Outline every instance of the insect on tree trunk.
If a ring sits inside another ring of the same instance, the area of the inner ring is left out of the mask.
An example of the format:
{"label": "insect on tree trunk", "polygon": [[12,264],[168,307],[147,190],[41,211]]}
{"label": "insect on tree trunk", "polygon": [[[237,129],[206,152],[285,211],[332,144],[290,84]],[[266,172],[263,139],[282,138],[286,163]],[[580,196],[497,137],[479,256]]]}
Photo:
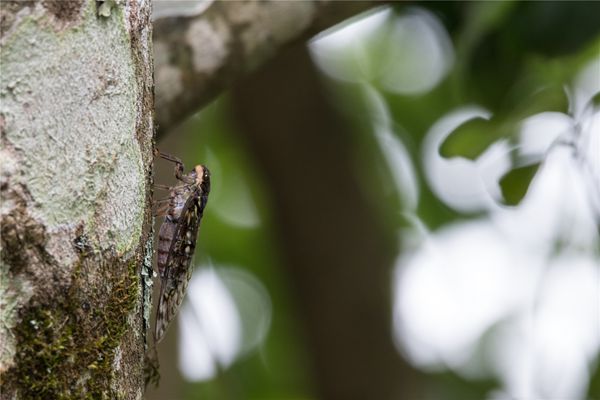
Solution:
{"label": "insect on tree trunk", "polygon": [[153,109],[150,7],[148,0],[120,2],[50,0],[33,2],[3,1],[1,5],[1,42],[0,122],[1,136],[0,215],[2,252],[0,274],[0,372],[2,376],[2,399],[101,398],[143,398],[143,363],[150,309],[152,243],[151,188]]}
{"label": "insect on tree trunk", "polygon": [[193,257],[199,228],[210,190],[210,171],[204,165],[198,165],[188,174],[184,174],[184,166],[180,160],[172,156],[157,152],[160,157],[175,163],[175,176],[182,183],[171,188],[164,220],[160,228],[159,235],[157,264],[160,277],[161,286],[156,318],[156,324],[154,337],[157,344],[162,339],[170,322],[174,319],[183,300],[192,272],[191,262]]}

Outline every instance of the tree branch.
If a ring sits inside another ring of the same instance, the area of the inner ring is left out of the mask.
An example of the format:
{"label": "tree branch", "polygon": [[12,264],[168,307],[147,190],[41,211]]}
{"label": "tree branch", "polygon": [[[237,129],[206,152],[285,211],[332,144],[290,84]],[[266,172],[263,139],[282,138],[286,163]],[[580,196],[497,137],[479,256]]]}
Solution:
{"label": "tree branch", "polygon": [[215,1],[197,17],[169,17],[156,21],[154,38],[157,120],[160,135],[172,128],[206,104],[239,77],[255,69],[279,51],[283,46],[303,40],[375,5],[375,1],[326,1],[320,2],[298,1]]}

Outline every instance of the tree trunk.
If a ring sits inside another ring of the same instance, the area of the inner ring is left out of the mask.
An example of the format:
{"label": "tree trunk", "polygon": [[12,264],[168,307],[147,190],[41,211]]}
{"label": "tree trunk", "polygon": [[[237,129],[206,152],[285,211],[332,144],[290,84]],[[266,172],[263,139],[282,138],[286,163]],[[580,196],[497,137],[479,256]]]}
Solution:
{"label": "tree trunk", "polygon": [[[303,321],[319,400],[386,400],[423,398],[418,373],[403,361],[393,342],[391,315],[391,285],[392,267],[397,251],[397,234],[383,219],[380,204],[371,195],[361,181],[364,176],[356,167],[352,153],[354,145],[352,130],[329,102],[326,93],[304,45],[298,45],[282,52],[260,70],[247,77],[234,89],[232,99],[241,140],[247,145],[266,181],[282,254],[300,315]],[[256,101],[256,93],[261,93],[260,102]]]}
{"label": "tree trunk", "polygon": [[152,244],[152,218],[151,214],[153,109],[150,4],[148,0],[129,1],[124,5],[114,1],[1,1],[1,68],[0,100],[1,160],[0,190],[1,257],[0,280],[1,319],[0,368],[2,375],[2,399],[119,398],[142,398],[145,337],[150,308]]}

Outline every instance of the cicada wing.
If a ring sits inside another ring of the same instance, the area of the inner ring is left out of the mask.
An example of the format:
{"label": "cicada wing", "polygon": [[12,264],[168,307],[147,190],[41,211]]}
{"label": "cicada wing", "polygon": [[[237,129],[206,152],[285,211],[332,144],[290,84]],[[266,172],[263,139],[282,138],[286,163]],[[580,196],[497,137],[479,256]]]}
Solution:
{"label": "cicada wing", "polygon": [[194,253],[197,235],[205,202],[199,202],[199,195],[194,195],[187,201],[177,226],[166,263],[165,277],[161,282],[161,291],[157,313],[155,333],[155,338],[157,342],[161,340],[169,325],[176,315],[180,307],[186,292],[193,269],[191,263]]}

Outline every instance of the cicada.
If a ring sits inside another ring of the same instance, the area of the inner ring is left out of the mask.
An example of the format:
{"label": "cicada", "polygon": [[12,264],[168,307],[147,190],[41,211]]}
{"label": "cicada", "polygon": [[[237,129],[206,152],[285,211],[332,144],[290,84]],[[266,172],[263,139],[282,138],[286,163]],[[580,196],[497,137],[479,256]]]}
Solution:
{"label": "cicada", "polygon": [[180,182],[177,186],[167,188],[170,192],[164,212],[165,218],[160,228],[157,253],[157,264],[161,285],[159,302],[157,310],[154,336],[156,344],[162,339],[170,323],[177,313],[184,297],[192,272],[192,267],[191,263],[194,253],[198,231],[207,201],[210,189],[210,171],[204,165],[197,165],[188,173],[184,175],[184,164],[177,158],[157,151],[156,154],[165,159],[175,163],[175,176]]}

